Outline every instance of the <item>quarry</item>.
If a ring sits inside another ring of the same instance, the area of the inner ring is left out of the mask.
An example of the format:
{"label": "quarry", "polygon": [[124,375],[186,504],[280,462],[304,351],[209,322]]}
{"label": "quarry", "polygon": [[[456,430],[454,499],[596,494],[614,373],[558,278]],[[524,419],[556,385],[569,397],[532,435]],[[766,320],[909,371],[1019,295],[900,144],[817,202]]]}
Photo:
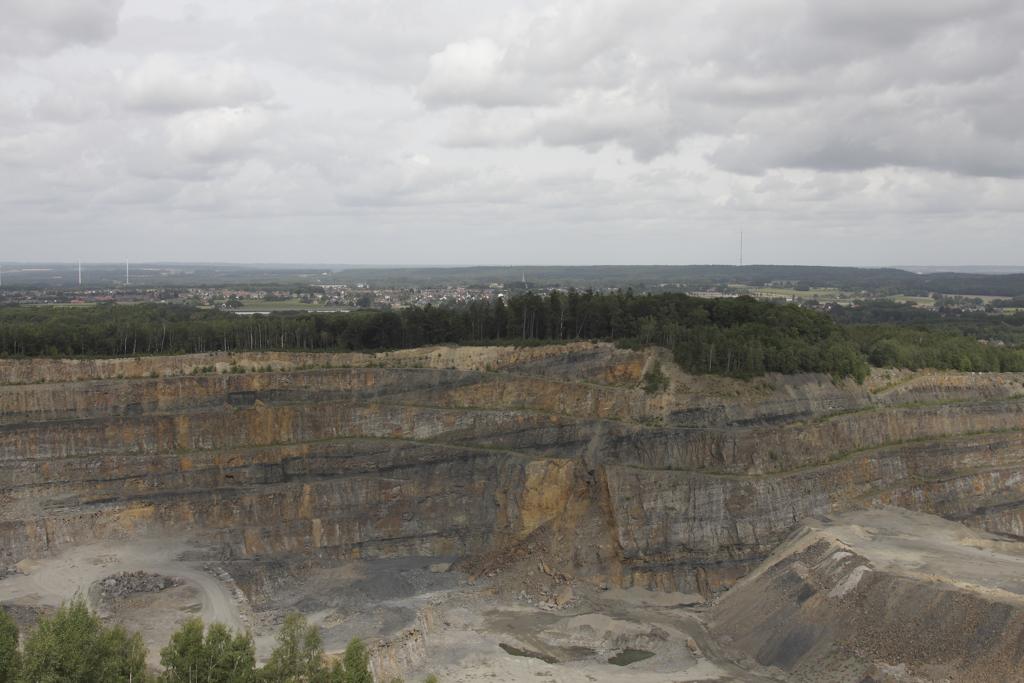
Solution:
{"label": "quarry", "polygon": [[664,349],[626,350],[607,343],[580,342],[537,346],[431,347],[383,353],[221,353],[96,360],[0,359],[0,602],[24,628],[79,593],[105,618],[143,633],[154,665],[169,634],[190,615],[251,631],[264,657],[285,614],[298,611],[321,628],[329,653],[357,636],[367,640],[377,681],[437,674],[442,681],[972,681],[1019,680],[1024,650],[1024,422],[1024,375],[875,369],[863,384],[822,375],[768,375],[750,380],[684,374]]}

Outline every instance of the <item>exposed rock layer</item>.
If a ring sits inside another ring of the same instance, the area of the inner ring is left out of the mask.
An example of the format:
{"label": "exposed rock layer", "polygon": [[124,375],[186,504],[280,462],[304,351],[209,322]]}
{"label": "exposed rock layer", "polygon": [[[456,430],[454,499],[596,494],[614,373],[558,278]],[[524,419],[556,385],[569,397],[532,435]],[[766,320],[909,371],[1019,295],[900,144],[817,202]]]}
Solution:
{"label": "exposed rock layer", "polygon": [[784,670],[789,680],[837,683],[872,681],[1019,681],[1024,663],[1024,581],[1019,570],[1024,562],[1023,546],[928,515],[893,508],[840,514],[837,518],[810,521],[778,549],[769,560],[725,595],[712,611],[711,632],[757,664]]}
{"label": "exposed rock layer", "polygon": [[747,382],[685,376],[661,358],[672,384],[661,394],[644,393],[641,378],[658,352],[633,352],[590,343],[532,348],[433,348],[382,354],[256,354],[85,361],[0,361],[0,533],[0,566],[86,540],[170,529],[221,545],[227,558],[308,558],[487,555],[549,530],[562,540],[561,570],[632,585],[715,592],[729,585],[772,551],[803,517],[886,502],[1021,536],[1024,529],[1024,422],[1024,378],[1013,375],[877,372],[863,387],[818,376],[772,377]]}

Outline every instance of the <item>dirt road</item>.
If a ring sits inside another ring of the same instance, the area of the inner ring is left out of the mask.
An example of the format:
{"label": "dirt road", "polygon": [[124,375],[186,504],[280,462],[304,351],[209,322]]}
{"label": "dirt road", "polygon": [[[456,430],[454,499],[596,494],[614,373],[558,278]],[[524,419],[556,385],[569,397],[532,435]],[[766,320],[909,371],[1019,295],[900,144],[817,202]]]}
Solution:
{"label": "dirt road", "polygon": [[[103,578],[123,572],[145,571],[179,579],[183,587],[174,590],[173,599],[161,599],[156,593],[142,601],[127,601],[114,607],[111,618],[130,629],[141,631],[152,652],[158,651],[181,622],[192,616],[201,617],[206,623],[219,622],[239,631],[247,627],[232,587],[204,568],[203,561],[181,559],[186,552],[195,550],[182,541],[164,539],[157,541],[140,541],[129,544],[101,543],[70,548],[55,557],[21,562],[17,567],[20,572],[0,581],[0,603],[30,607],[53,608],[79,594],[91,598],[89,587]],[[93,608],[102,607],[91,600]]]}

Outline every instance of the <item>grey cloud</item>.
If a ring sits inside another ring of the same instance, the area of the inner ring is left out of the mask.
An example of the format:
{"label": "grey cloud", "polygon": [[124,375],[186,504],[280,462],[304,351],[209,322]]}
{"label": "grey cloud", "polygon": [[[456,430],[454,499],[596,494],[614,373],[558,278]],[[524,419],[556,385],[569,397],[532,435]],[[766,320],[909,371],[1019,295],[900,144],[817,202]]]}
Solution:
{"label": "grey cloud", "polygon": [[584,115],[571,115],[561,114],[538,125],[536,136],[546,144],[556,146],[577,146],[593,151],[611,140],[615,140],[632,151],[636,159],[646,162],[665,154],[671,153],[682,136],[679,130],[685,125],[682,119],[675,119],[664,108],[654,104],[646,106],[634,102],[628,104],[608,103],[607,107],[591,104]]}
{"label": "grey cloud", "polygon": [[105,103],[88,98],[79,97],[74,94],[57,90],[51,90],[39,98],[33,108],[33,116],[38,119],[49,121],[71,124],[79,123],[90,118],[103,115],[109,112],[109,108]]}
{"label": "grey cloud", "polygon": [[662,11],[670,11],[671,4],[658,0],[646,3],[609,2],[600,0],[578,0],[574,2],[557,2],[525,22],[517,33],[500,41],[484,35],[451,42],[430,56],[429,70],[419,88],[419,97],[429,106],[473,105],[483,107],[552,105],[560,103],[580,89],[622,86],[635,74],[628,62],[633,58],[629,43],[659,18]]}
{"label": "grey cloud", "polygon": [[862,170],[888,166],[918,167],[965,175],[1024,177],[1024,141],[994,138],[977,129],[968,111],[948,103],[944,106],[926,100],[910,103],[864,102],[841,98],[829,104],[796,108],[750,118],[742,134],[727,139],[710,157],[713,162],[730,171],[757,175],[771,168],[802,168],[832,171]]}
{"label": "grey cloud", "polygon": [[76,74],[76,78],[60,83],[53,83],[36,98],[31,108],[31,115],[35,120],[72,125],[77,125],[89,121],[110,116],[117,96],[116,83],[108,74],[91,70],[85,70]]}
{"label": "grey cloud", "polygon": [[7,0],[3,7],[3,21],[0,25],[0,53],[5,52],[19,54],[46,54],[67,46],[77,44],[97,44],[111,39],[117,32],[119,14],[124,0]]}
{"label": "grey cloud", "polygon": [[[721,137],[721,148],[707,157],[727,170],[755,174],[774,167],[804,167],[827,171],[907,165],[973,175],[1019,175],[1023,167],[1015,146],[1005,147],[968,125],[972,120],[992,132],[1013,132],[1014,109],[1006,103],[989,102],[975,107],[961,98],[966,89],[987,80],[1005,95],[1022,73],[1020,31],[1024,29],[1024,13],[1008,0],[945,0],[923,4],[912,0],[869,0],[863,3],[824,0],[812,2],[772,3],[740,2],[714,4],[707,13],[689,13],[681,6],[657,5],[663,15],[637,14],[648,22],[643,32],[605,30],[631,16],[627,11],[608,11],[609,3],[582,3],[590,12],[561,4],[555,14],[527,24],[503,42],[484,37],[451,44],[431,58],[431,70],[420,87],[420,98],[430,106],[468,105],[483,109],[520,108],[529,127],[510,139],[540,140],[552,146],[574,145],[589,151],[614,142],[631,150],[643,162],[674,153],[685,138],[709,134]],[[486,144],[480,129],[452,136],[456,144],[470,137],[474,145]],[[554,40],[553,35],[587,34],[577,42]],[[509,145],[510,135],[498,131],[494,145]],[[709,30],[691,24],[709,21]]]}
{"label": "grey cloud", "polygon": [[536,132],[532,114],[518,109],[500,109],[484,111],[469,109],[461,109],[453,117],[453,121],[442,140],[443,144],[450,147],[481,148],[494,147],[518,147],[535,139]]}
{"label": "grey cloud", "polygon": [[127,75],[123,83],[123,98],[126,105],[131,108],[162,113],[172,113],[223,106],[230,107],[269,101],[273,95],[273,90],[267,82],[258,79],[243,65],[230,62],[195,64],[167,55],[157,55],[149,58]]}
{"label": "grey cloud", "polygon": [[[525,235],[544,240],[551,261],[726,260],[733,254],[735,225],[744,224],[758,259],[877,262],[878,254],[849,240],[897,234],[892,259],[913,262],[922,241],[906,227],[925,223],[948,242],[982,224],[1012,242],[1024,207],[1024,70],[1019,35],[1024,33],[1024,6],[1014,0],[569,0],[479,2],[404,0],[224,0],[218,3],[76,0],[7,0],[13,11],[0,28],[0,229],[8,257],[41,257],[46,249],[105,252],[111,247],[74,237],[87,231],[146,252],[135,257],[323,260],[323,253],[338,253],[338,261],[489,261],[539,258]],[[975,258],[982,248],[964,240],[956,253]]]}
{"label": "grey cloud", "polygon": [[844,2],[840,0],[808,1],[807,8],[810,29],[818,29],[832,37],[846,36],[863,43],[904,44],[936,26],[957,22],[996,18],[1014,6],[1013,0],[935,0],[931,2],[921,2],[917,0],[860,0],[856,2]]}

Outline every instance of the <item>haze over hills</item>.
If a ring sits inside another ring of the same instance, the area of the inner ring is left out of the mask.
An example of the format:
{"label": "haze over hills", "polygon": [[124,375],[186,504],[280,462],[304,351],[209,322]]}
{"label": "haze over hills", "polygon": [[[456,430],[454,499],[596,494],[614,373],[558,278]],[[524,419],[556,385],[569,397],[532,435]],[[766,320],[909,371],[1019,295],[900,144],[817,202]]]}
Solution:
{"label": "haze over hills", "polygon": [[[531,287],[547,287],[659,289],[668,286],[691,290],[730,284],[761,286],[777,283],[819,288],[837,288],[853,291],[882,291],[922,296],[934,293],[1011,297],[1024,295],[1024,270],[993,267],[972,267],[956,272],[933,267],[913,269],[783,265],[618,265],[562,266],[513,265],[503,266],[373,266],[314,264],[257,264],[151,263],[129,264],[127,274],[125,263],[82,264],[81,277],[82,287],[124,287],[126,276],[130,287],[183,287],[209,285],[311,285],[363,283],[380,287],[485,286],[495,283],[514,284],[524,282]],[[45,288],[68,289],[79,287],[79,271],[77,263],[45,263],[31,264],[3,263],[2,286],[6,288]]]}
{"label": "haze over hills", "polygon": [[932,265],[895,265],[891,267],[916,273],[944,273],[948,272],[961,273],[990,274],[1007,274],[1020,273],[1024,272],[1024,266],[1006,265],[970,265],[954,266]]}

